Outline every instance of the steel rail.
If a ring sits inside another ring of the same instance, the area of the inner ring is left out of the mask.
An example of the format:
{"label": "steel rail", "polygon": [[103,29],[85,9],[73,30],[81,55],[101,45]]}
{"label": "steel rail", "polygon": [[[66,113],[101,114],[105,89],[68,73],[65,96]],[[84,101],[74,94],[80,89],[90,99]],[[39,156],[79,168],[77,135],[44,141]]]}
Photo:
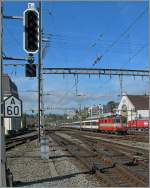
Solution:
{"label": "steel rail", "polygon": [[[119,163],[117,164],[112,161],[110,157],[104,155],[100,155],[97,151],[93,152],[89,147],[86,147],[86,148],[79,144],[70,140],[63,137],[64,136],[57,135],[53,133],[54,134],[51,134],[52,139],[53,139],[58,143],[67,149],[72,155],[80,161],[89,169],[94,172],[98,175],[103,179],[107,186],[121,185],[123,184],[131,186],[139,185],[140,186],[146,186],[146,182],[144,182],[133,174],[126,168],[120,164]],[[100,165],[101,166],[98,165],[97,167],[97,161]],[[106,170],[107,173],[103,172]],[[118,180],[120,180],[121,181],[119,183]],[[119,178],[120,175],[120,179]],[[116,178],[117,176],[117,180]]]}
{"label": "steel rail", "polygon": [[15,138],[12,140],[6,142],[6,151],[7,151],[19,145],[26,143],[28,140],[31,141],[35,139],[37,139],[38,135],[36,134],[32,135],[26,136],[25,137]]}

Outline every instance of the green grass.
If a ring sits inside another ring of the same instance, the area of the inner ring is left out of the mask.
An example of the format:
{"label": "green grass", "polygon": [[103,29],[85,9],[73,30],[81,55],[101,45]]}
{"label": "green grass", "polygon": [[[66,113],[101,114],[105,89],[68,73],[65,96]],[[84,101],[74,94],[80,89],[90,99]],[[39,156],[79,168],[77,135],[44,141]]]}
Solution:
{"label": "green grass", "polygon": [[104,140],[100,138],[96,138],[97,141],[104,141]]}

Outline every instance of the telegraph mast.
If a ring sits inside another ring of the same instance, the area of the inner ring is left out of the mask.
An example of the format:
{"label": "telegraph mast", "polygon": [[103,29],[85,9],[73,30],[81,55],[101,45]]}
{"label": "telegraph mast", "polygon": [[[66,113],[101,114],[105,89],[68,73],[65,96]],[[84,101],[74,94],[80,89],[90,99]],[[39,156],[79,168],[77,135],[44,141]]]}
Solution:
{"label": "telegraph mast", "polygon": [[3,75],[3,57],[2,53],[3,49],[3,8],[2,1],[0,1],[0,105],[1,103],[0,108],[0,187],[6,187],[6,159],[5,142],[5,137],[4,139],[5,131],[4,125],[3,112],[2,108],[3,106],[3,91],[2,87]]}

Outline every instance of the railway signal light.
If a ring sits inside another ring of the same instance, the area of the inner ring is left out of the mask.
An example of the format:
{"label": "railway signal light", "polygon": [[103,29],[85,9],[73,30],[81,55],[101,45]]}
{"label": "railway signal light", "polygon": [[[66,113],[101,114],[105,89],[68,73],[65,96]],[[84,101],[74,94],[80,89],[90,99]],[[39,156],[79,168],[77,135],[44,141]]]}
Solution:
{"label": "railway signal light", "polygon": [[26,64],[25,67],[25,73],[26,77],[36,77],[36,64]]}
{"label": "railway signal light", "polygon": [[24,17],[23,15],[24,21],[24,50],[28,53],[36,53],[38,51],[39,45],[39,14],[37,10],[36,10],[32,7],[33,8],[28,8],[28,9],[24,11]]}

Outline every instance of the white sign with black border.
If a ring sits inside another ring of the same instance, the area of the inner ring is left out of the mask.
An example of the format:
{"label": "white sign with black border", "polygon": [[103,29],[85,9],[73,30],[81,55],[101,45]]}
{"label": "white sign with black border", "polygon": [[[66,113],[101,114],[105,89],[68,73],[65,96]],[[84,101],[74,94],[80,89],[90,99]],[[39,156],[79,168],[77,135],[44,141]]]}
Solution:
{"label": "white sign with black border", "polygon": [[13,96],[12,96],[8,97],[8,98],[4,100],[4,117],[8,117],[9,118],[14,117],[18,118],[16,117],[21,117],[22,115],[22,101],[19,99]]}

